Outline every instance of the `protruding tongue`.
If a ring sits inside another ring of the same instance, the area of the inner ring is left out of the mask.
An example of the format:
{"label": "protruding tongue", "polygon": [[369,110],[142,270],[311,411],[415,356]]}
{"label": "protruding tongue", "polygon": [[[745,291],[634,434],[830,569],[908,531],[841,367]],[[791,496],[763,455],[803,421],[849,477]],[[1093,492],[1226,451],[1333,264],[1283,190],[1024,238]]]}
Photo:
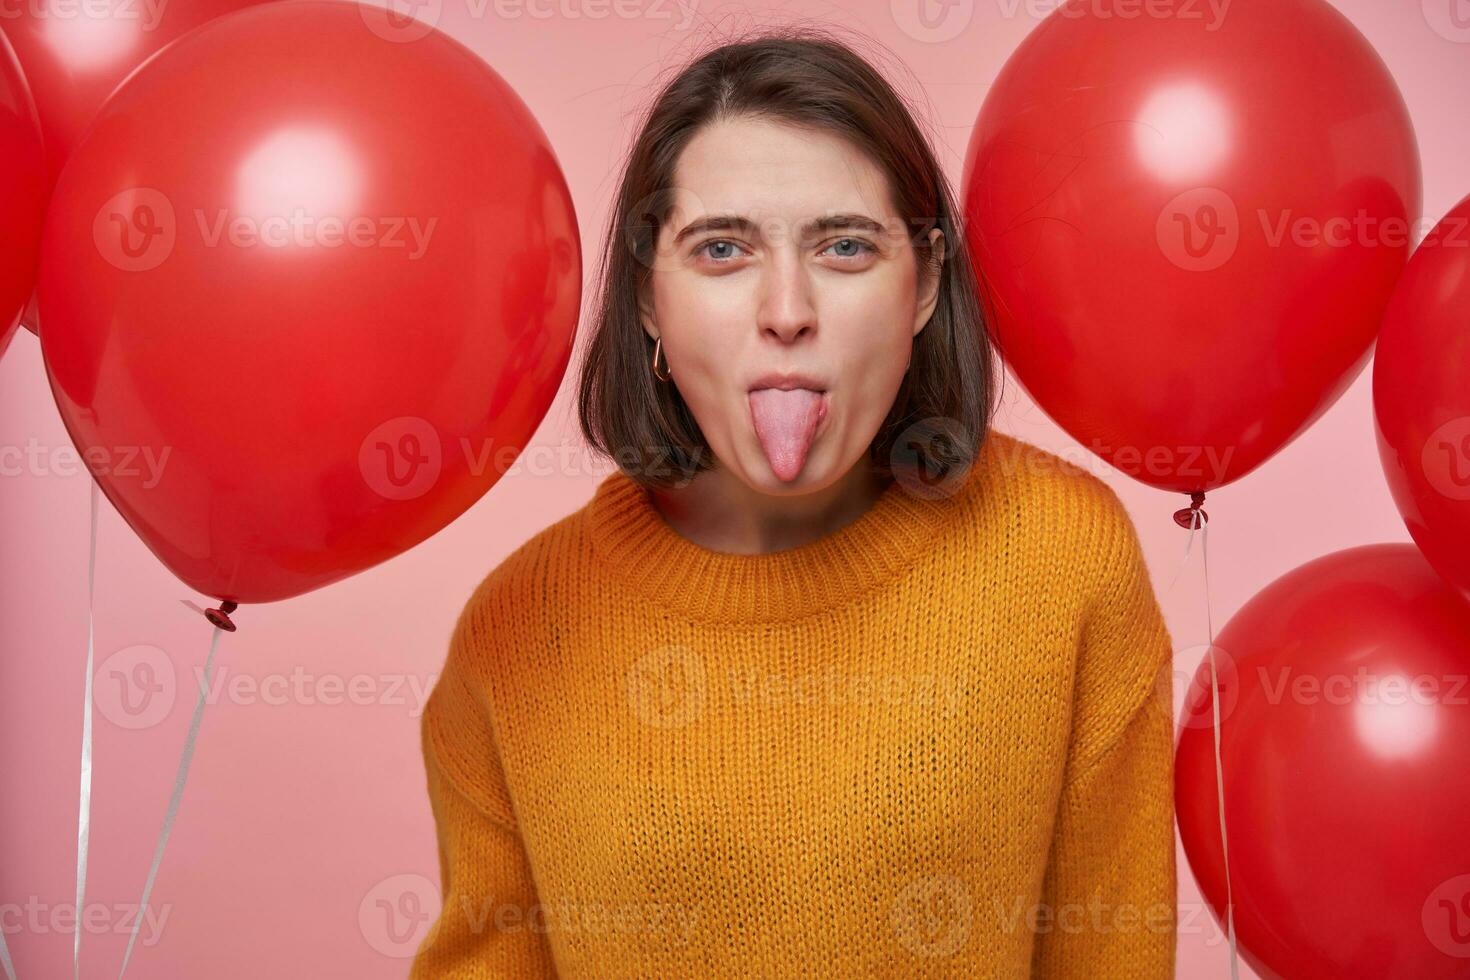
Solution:
{"label": "protruding tongue", "polygon": [[757,435],[774,473],[783,481],[790,481],[799,474],[811,445],[815,431],[821,419],[822,398],[821,393],[807,389],[786,390],[767,388],[751,391],[748,396]]}

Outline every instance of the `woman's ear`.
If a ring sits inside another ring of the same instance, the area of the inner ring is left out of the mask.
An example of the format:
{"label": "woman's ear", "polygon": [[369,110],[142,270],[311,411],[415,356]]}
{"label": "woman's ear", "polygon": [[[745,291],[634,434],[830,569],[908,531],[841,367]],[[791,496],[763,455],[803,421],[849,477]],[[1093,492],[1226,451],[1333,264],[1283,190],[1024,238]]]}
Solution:
{"label": "woman's ear", "polygon": [[928,322],[937,306],[945,257],[945,241],[942,229],[932,228],[928,237],[929,245],[927,259],[923,250],[919,255],[919,284],[913,335],[916,336]]}
{"label": "woman's ear", "polygon": [[640,322],[650,339],[658,339],[659,333],[653,313],[653,307],[651,295],[651,285],[647,279],[639,283],[636,290]]}

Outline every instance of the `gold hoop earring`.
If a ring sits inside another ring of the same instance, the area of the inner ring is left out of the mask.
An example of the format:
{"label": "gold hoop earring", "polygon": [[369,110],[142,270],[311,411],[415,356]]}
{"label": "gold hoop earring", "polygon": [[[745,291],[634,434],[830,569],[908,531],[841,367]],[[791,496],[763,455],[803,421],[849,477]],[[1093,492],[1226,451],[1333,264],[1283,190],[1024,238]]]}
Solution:
{"label": "gold hoop earring", "polygon": [[670,380],[672,376],[672,372],[667,368],[667,360],[665,357],[665,368],[662,372],[659,367],[659,358],[662,351],[662,339],[660,337],[656,339],[652,362],[653,372],[656,378],[661,381],[666,382]]}

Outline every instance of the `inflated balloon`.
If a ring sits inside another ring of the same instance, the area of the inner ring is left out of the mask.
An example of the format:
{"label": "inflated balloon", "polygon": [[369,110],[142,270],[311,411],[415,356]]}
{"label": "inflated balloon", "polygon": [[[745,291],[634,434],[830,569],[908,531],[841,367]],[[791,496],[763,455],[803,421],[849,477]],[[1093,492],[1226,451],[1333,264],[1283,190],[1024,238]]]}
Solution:
{"label": "inflated balloon", "polygon": [[1413,538],[1438,573],[1470,599],[1470,197],[1466,197],[1425,237],[1400,278],[1383,323],[1374,357],[1373,390],[1375,430],[1382,465],[1395,502]]}
{"label": "inflated balloon", "polygon": [[557,160],[536,120],[508,85],[477,56],[442,33],[367,4],[306,1],[265,5],[218,18],[166,48],[131,76],[105,105],[59,180],[46,223],[40,290],[43,356],[62,419],[109,499],[166,566],[198,591],[233,602],[271,601],[302,593],[381,562],[436,532],[481,497],[511,463],[544,417],[569,363],[581,294],[580,248],[573,205]]}
{"label": "inflated balloon", "polygon": [[[1412,543],[1367,545],[1323,556],[1278,578],[1246,603],[1219,634],[1215,658],[1220,687],[1221,747],[1231,889],[1237,935],[1243,956],[1264,980],[1447,980],[1466,977],[1470,956],[1470,607],[1442,582]],[[1222,922],[1226,892],[1220,843],[1209,661],[1205,659],[1186,697],[1176,759],[1176,809],[1181,838],[1196,880]]]}
{"label": "inflated balloon", "polygon": [[[130,72],[172,40],[216,17],[261,0],[183,0],[179,2],[143,2],[136,0],[24,0],[7,13],[3,26],[31,83],[47,151],[48,193],[75,145],[106,98]],[[28,328],[36,330],[37,308],[33,298],[23,321]]]}
{"label": "inflated balloon", "polygon": [[44,215],[46,176],[42,139],[35,110],[25,76],[4,34],[0,34],[0,228],[4,228],[0,238],[0,356],[7,350],[22,311],[34,288]]}
{"label": "inflated balloon", "polygon": [[969,240],[1002,356],[1033,399],[1080,443],[1125,473],[1161,489],[1192,492],[1223,486],[1258,467],[1322,414],[1365,366],[1385,304],[1412,246],[1410,226],[1420,211],[1420,163],[1410,118],[1392,77],[1366,39],[1325,0],[1253,0],[1171,16],[1121,16],[1107,4],[1068,0],[1031,33],[1004,66],[984,103],[967,149],[963,181]]}

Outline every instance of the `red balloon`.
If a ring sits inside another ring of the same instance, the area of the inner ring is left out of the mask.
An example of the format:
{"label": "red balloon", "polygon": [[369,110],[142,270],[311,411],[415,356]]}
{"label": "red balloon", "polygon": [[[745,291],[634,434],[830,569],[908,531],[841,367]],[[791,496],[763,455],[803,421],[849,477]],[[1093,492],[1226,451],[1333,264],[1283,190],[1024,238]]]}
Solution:
{"label": "red balloon", "polygon": [[255,4],[261,0],[188,0],[184,2],[145,2],[138,0],[28,0],[15,6],[3,23],[33,88],[48,153],[51,185],[104,101],[130,72],[175,38],[215,17]]}
{"label": "red balloon", "polygon": [[1376,438],[1382,466],[1396,504],[1414,541],[1439,573],[1470,600],[1470,197],[1463,199],[1423,240],[1401,277],[1386,314],[1374,356],[1373,387]]}
{"label": "red balloon", "polygon": [[139,69],[107,103],[61,175],[47,219],[40,286],[43,356],[62,419],[108,497],[164,564],[199,592],[242,603],[276,600],[314,589],[381,562],[435,533],[488,491],[533,434],[553,399],[570,360],[580,299],[580,247],[572,201],[555,155],[531,113],[499,75],[449,36],[367,4],[292,0],[228,14],[181,39]]}
{"label": "red balloon", "polygon": [[969,242],[1001,353],[1031,398],[1082,444],[1123,472],[1161,489],[1190,492],[1222,486],[1255,469],[1321,415],[1364,367],[1387,299],[1411,247],[1410,225],[1420,208],[1420,164],[1410,118],[1395,83],[1369,43],[1325,0],[1251,0],[1217,15],[1202,6],[1191,14],[1125,16],[1085,0],[1068,0],[1024,40],[990,88],[967,149],[963,180]]}
{"label": "red balloon", "polygon": [[[1470,967],[1470,623],[1470,607],[1442,583],[1412,543],[1364,545],[1318,558],[1278,578],[1245,604],[1218,635],[1215,651],[1222,713],[1221,748],[1230,871],[1237,936],[1243,957],[1266,980],[1430,980],[1463,978]],[[1205,658],[1186,697],[1176,757],[1176,810],[1182,841],[1200,888],[1223,922],[1226,892],[1220,846],[1209,659]]]}
{"label": "red balloon", "polygon": [[5,34],[0,34],[0,227],[5,230],[0,236],[0,356],[7,350],[23,308],[34,288],[44,215],[46,176],[42,140],[35,109],[25,77]]}
{"label": "red balloon", "polygon": [[[4,26],[31,83],[46,148],[48,174],[45,193],[50,193],[65,162],[106,98],[130,72],[174,39],[220,15],[260,2],[256,0],[184,0],[180,2],[150,2],[139,0],[25,0],[5,19]],[[33,295],[21,322],[35,333],[38,328],[38,307]]]}

